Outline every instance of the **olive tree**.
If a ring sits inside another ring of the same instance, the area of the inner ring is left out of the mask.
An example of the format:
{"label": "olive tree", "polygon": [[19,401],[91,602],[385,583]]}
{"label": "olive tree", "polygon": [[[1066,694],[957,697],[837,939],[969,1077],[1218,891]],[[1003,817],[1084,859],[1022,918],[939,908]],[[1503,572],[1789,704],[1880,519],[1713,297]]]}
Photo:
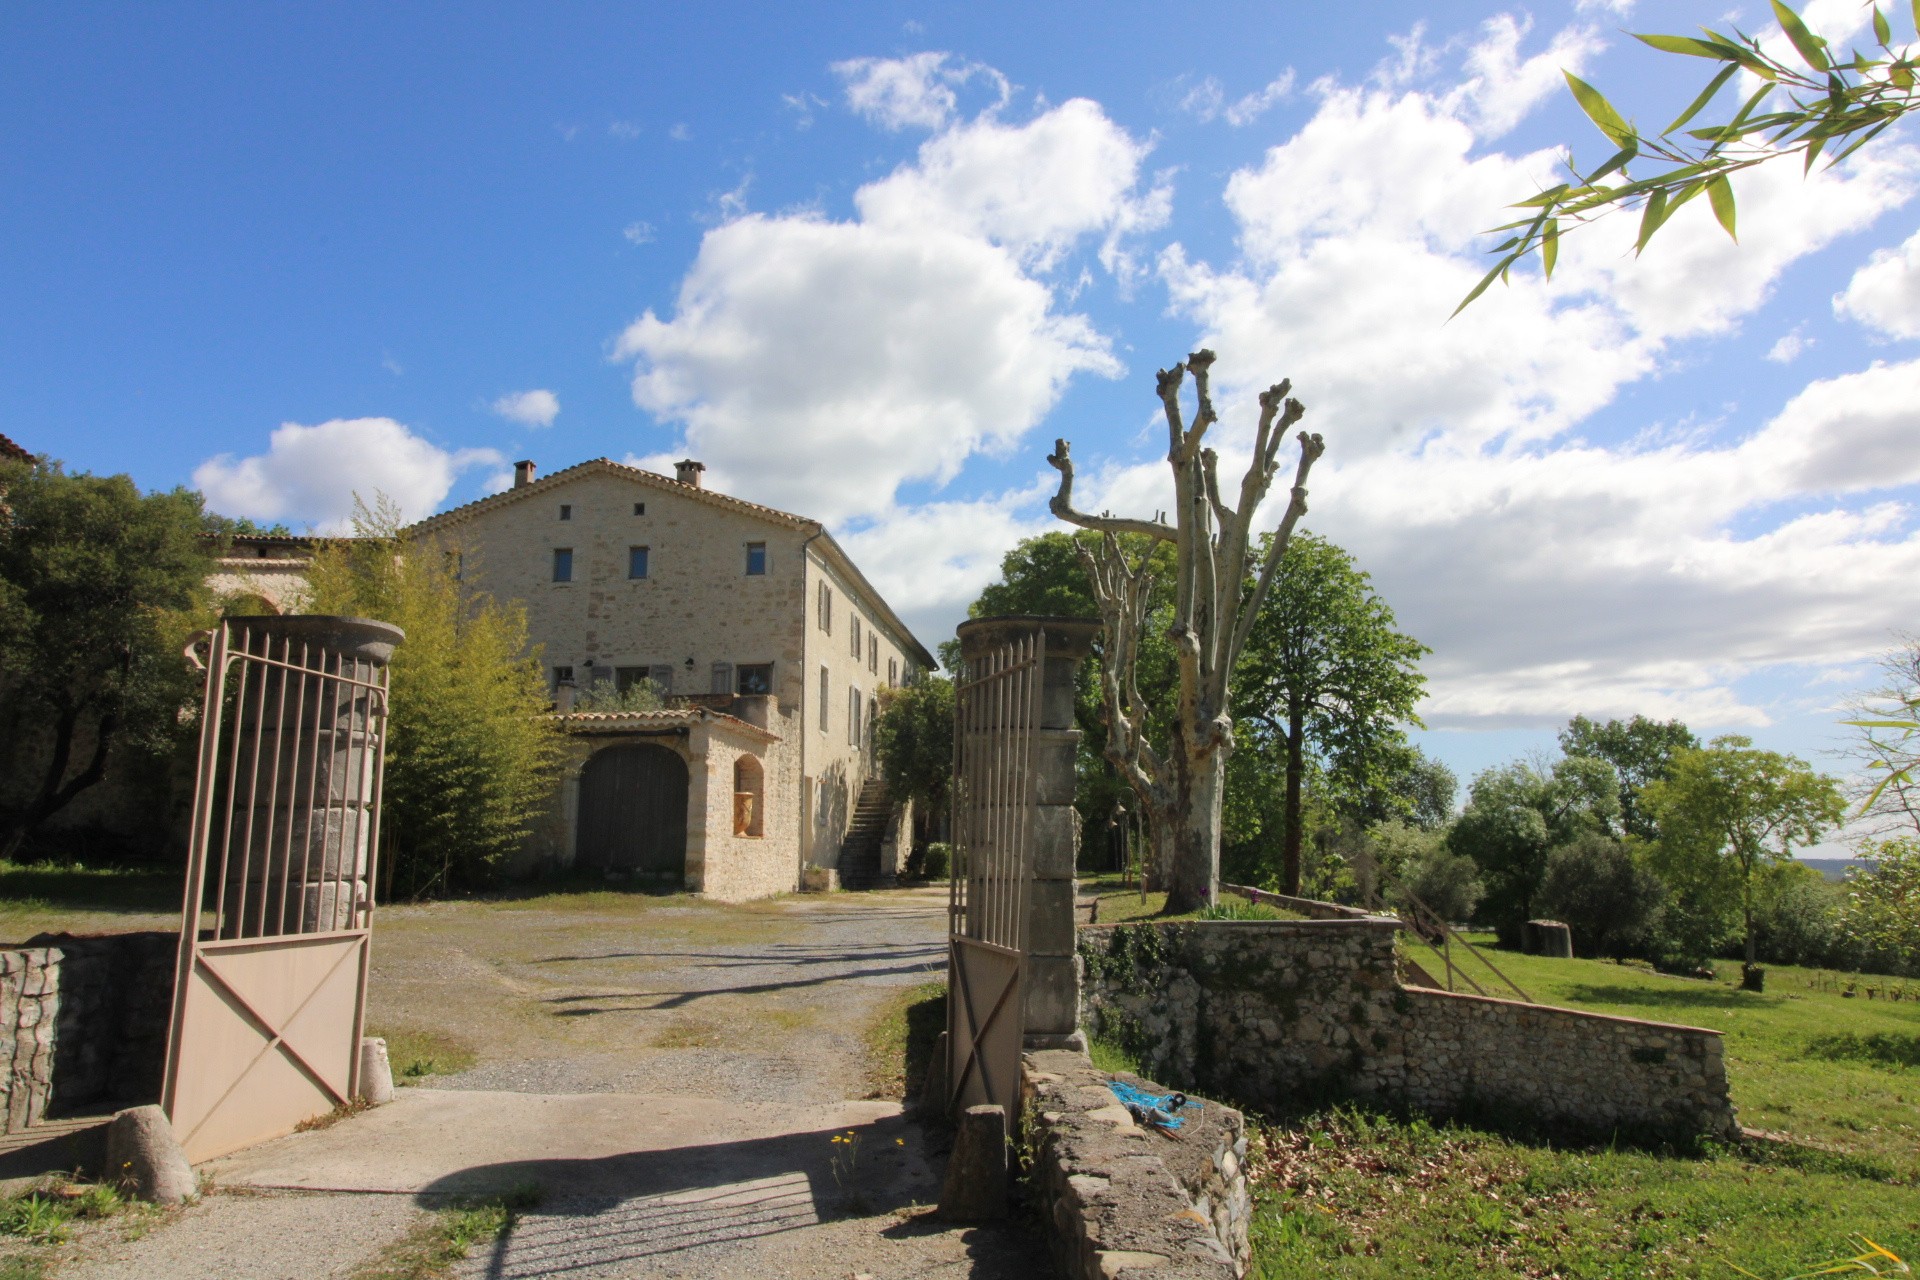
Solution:
{"label": "olive tree", "polygon": [[[1093,549],[1075,544],[1091,578],[1104,629],[1102,689],[1108,734],[1105,753],[1133,789],[1149,827],[1158,860],[1169,872],[1167,911],[1175,913],[1213,905],[1217,890],[1226,763],[1233,750],[1231,675],[1307,506],[1307,478],[1325,448],[1320,435],[1302,432],[1290,501],[1256,568],[1254,564],[1254,521],[1275,477],[1288,431],[1305,413],[1286,380],[1262,392],[1253,449],[1234,504],[1222,494],[1216,451],[1203,443],[1216,418],[1208,380],[1215,353],[1204,349],[1158,374],[1157,389],[1168,431],[1168,460],[1175,491],[1173,521],[1082,513],[1073,506],[1074,471],[1067,440],[1060,439],[1048,461],[1061,475],[1050,509],[1061,520],[1103,535]],[[1136,669],[1147,625],[1152,574],[1120,541],[1128,535],[1174,547],[1175,573],[1171,615],[1164,632],[1176,651],[1177,689],[1164,751],[1149,740],[1147,707],[1139,692]],[[1189,373],[1194,381],[1195,413],[1188,424],[1180,393]]]}

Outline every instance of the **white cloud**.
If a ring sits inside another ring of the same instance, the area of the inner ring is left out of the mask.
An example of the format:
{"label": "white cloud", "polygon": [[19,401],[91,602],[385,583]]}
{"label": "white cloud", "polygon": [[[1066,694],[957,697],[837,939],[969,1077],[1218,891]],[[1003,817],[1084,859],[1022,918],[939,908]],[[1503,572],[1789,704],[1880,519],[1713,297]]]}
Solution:
{"label": "white cloud", "polygon": [[504,394],[492,402],[491,409],[495,414],[524,426],[540,428],[550,427],[560,411],[559,398],[551,391],[543,388]]}
{"label": "white cloud", "polygon": [[473,467],[502,464],[503,456],[493,449],[443,450],[391,418],[335,419],[312,426],[286,422],[272,433],[267,453],[241,458],[226,453],[206,460],[193,473],[193,483],[205,494],[210,509],[258,520],[311,523],[324,532],[342,532],[351,516],[355,493],[370,504],[379,493],[395,501],[409,520],[424,518],[438,508],[459,476]]}
{"label": "white cloud", "polygon": [[948,124],[958,108],[957,88],[977,77],[989,80],[998,88],[1000,104],[1005,104],[1011,88],[998,72],[978,64],[957,63],[948,53],[928,51],[901,58],[857,58],[834,63],[830,70],[843,81],[848,104],[856,113],[892,132],[911,127],[937,130]]}
{"label": "white cloud", "polygon": [[1846,290],[1834,298],[1834,310],[1892,338],[1920,338],[1920,233],[1916,233],[1898,247],[1876,251],[1853,275]]}
{"label": "white cloud", "polygon": [[[1733,332],[1764,303],[1790,265],[1912,198],[1916,156],[1898,144],[1860,152],[1845,170],[1803,179],[1797,167],[1765,166],[1738,179],[1743,242],[1735,247],[1703,208],[1684,210],[1636,262],[1631,218],[1605,220],[1564,239],[1554,281],[1525,268],[1449,322],[1446,317],[1490,264],[1477,233],[1555,172],[1555,154],[1502,152],[1493,143],[1560,88],[1559,67],[1599,48],[1591,28],[1563,30],[1530,57],[1525,22],[1501,17],[1484,25],[1452,79],[1437,74],[1456,49],[1411,32],[1368,86],[1320,81],[1314,118],[1228,181],[1225,200],[1238,225],[1237,260],[1216,266],[1173,244],[1159,264],[1174,306],[1215,350],[1223,467],[1245,452],[1253,391],[1290,373],[1330,451],[1315,477],[1311,526],[1355,551],[1413,634],[1435,647],[1429,720],[1436,725],[1555,724],[1575,712],[1680,715],[1701,724],[1764,724],[1772,711],[1735,688],[1747,674],[1800,663],[1839,664],[1884,646],[1920,569],[1920,537],[1906,502],[1920,478],[1920,453],[1911,449],[1920,364],[1880,366],[1810,385],[1763,427],[1729,443],[1740,418],[1679,433],[1651,422],[1641,442],[1608,445],[1576,437],[1624,388],[1690,356],[1684,342]],[[1104,466],[1091,455],[1086,503],[1134,512],[1167,505],[1164,462]],[[1898,291],[1873,279],[1895,272],[1883,254],[1840,306],[1889,327]]]}
{"label": "white cloud", "polygon": [[669,138],[675,141],[685,142],[690,140],[692,135],[689,126],[683,122],[672,125],[668,132]]}
{"label": "white cloud", "polygon": [[1126,272],[1126,238],[1166,218],[1165,182],[1141,192],[1141,165],[1147,150],[1088,101],[1074,99],[1015,126],[988,112],[936,131],[912,161],[855,193],[856,220],[836,221],[816,212],[737,215],[707,233],[668,319],[645,313],[617,340],[615,358],[635,360],[635,403],[684,430],[673,451],[707,461],[714,483],[769,503],[835,521],[895,511],[898,487],[915,479],[946,483],[975,453],[1004,454],[1052,408],[1076,373],[1117,376],[1121,369],[1107,337],[1069,309],[1043,274],[1078,246],[1093,243],[1111,272]]}
{"label": "white cloud", "polygon": [[867,576],[930,648],[951,632],[954,621],[990,582],[997,580],[1002,557],[1020,540],[1058,527],[1043,507],[1049,485],[968,501],[939,501],[893,508],[839,539]]}
{"label": "white cloud", "polygon": [[1292,97],[1297,73],[1289,66],[1260,90],[1247,94],[1230,103],[1226,101],[1224,88],[1217,78],[1208,76],[1197,82],[1183,97],[1179,105],[1204,123],[1221,118],[1234,127],[1243,127],[1254,122],[1275,104]]}
{"label": "white cloud", "polygon": [[622,237],[634,246],[641,246],[652,242],[655,238],[655,229],[651,223],[643,220],[635,220],[622,229]]}
{"label": "white cloud", "polygon": [[642,128],[638,123],[624,120],[616,120],[609,123],[608,130],[610,136],[620,141],[631,141],[641,136]]}
{"label": "white cloud", "polygon": [[1815,340],[1805,337],[1800,326],[1777,339],[1768,350],[1765,357],[1769,361],[1781,364],[1790,363],[1815,344]]}

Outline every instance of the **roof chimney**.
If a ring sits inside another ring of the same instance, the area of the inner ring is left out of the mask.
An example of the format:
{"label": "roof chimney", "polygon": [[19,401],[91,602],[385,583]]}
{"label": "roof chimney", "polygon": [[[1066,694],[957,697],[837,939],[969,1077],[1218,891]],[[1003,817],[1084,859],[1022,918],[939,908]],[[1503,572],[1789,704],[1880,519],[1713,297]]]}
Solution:
{"label": "roof chimney", "polygon": [[517,488],[524,487],[531,483],[534,479],[536,467],[534,460],[523,460],[514,463],[514,478],[513,487]]}
{"label": "roof chimney", "polygon": [[701,474],[705,469],[704,463],[691,459],[684,459],[676,464],[676,479],[681,483],[697,489],[701,487]]}

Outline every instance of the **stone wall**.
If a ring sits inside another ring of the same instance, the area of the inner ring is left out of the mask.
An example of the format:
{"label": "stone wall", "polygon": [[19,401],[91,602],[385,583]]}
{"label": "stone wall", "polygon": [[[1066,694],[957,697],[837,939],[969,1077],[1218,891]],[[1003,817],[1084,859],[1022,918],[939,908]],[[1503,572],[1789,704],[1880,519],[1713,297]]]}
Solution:
{"label": "stone wall", "polygon": [[1718,1032],[1402,986],[1395,978],[1394,920],[1379,918],[1343,921],[1229,921],[1093,927],[1080,932],[1088,1030],[1126,1045],[1157,1078],[1276,1111],[1321,1097],[1358,1096],[1444,1114],[1489,1109],[1592,1129],[1729,1134],[1735,1129]]}
{"label": "stone wall", "polygon": [[177,946],[175,933],[146,932],[96,937],[42,936],[25,947],[0,951],[0,1102],[7,1132],[18,1132],[48,1118],[100,1103],[132,1105],[160,1100]]}
{"label": "stone wall", "polygon": [[1248,1234],[1251,1210],[1245,1174],[1246,1138],[1240,1113],[1210,1100],[1183,1111],[1179,1130],[1151,1132],[1137,1125],[1106,1085],[1115,1078],[1160,1095],[1170,1090],[1132,1075],[1111,1076],[1093,1068],[1083,1052],[1060,1050],[1027,1054],[1023,1072],[1023,1113],[1031,1129],[1025,1136],[1032,1160],[1028,1173],[1057,1263],[1068,1280],[1106,1280],[1123,1275],[1148,1280],[1229,1280],[1247,1273],[1251,1258]]}

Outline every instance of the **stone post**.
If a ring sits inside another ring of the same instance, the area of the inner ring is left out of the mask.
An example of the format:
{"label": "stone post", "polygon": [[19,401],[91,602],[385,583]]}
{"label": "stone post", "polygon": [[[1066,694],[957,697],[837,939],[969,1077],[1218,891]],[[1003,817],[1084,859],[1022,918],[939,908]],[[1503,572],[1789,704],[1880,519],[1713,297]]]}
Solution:
{"label": "stone post", "polygon": [[1076,864],[1078,829],[1075,799],[1077,749],[1081,735],[1075,720],[1075,675],[1102,626],[1097,620],[1071,618],[1014,616],[971,620],[957,629],[963,656],[970,659],[1039,631],[1045,638],[1040,723],[1033,746],[1033,807],[1028,819],[1028,873],[1023,1032],[1026,1049],[1086,1048],[1079,1026],[1080,979],[1075,947]]}

